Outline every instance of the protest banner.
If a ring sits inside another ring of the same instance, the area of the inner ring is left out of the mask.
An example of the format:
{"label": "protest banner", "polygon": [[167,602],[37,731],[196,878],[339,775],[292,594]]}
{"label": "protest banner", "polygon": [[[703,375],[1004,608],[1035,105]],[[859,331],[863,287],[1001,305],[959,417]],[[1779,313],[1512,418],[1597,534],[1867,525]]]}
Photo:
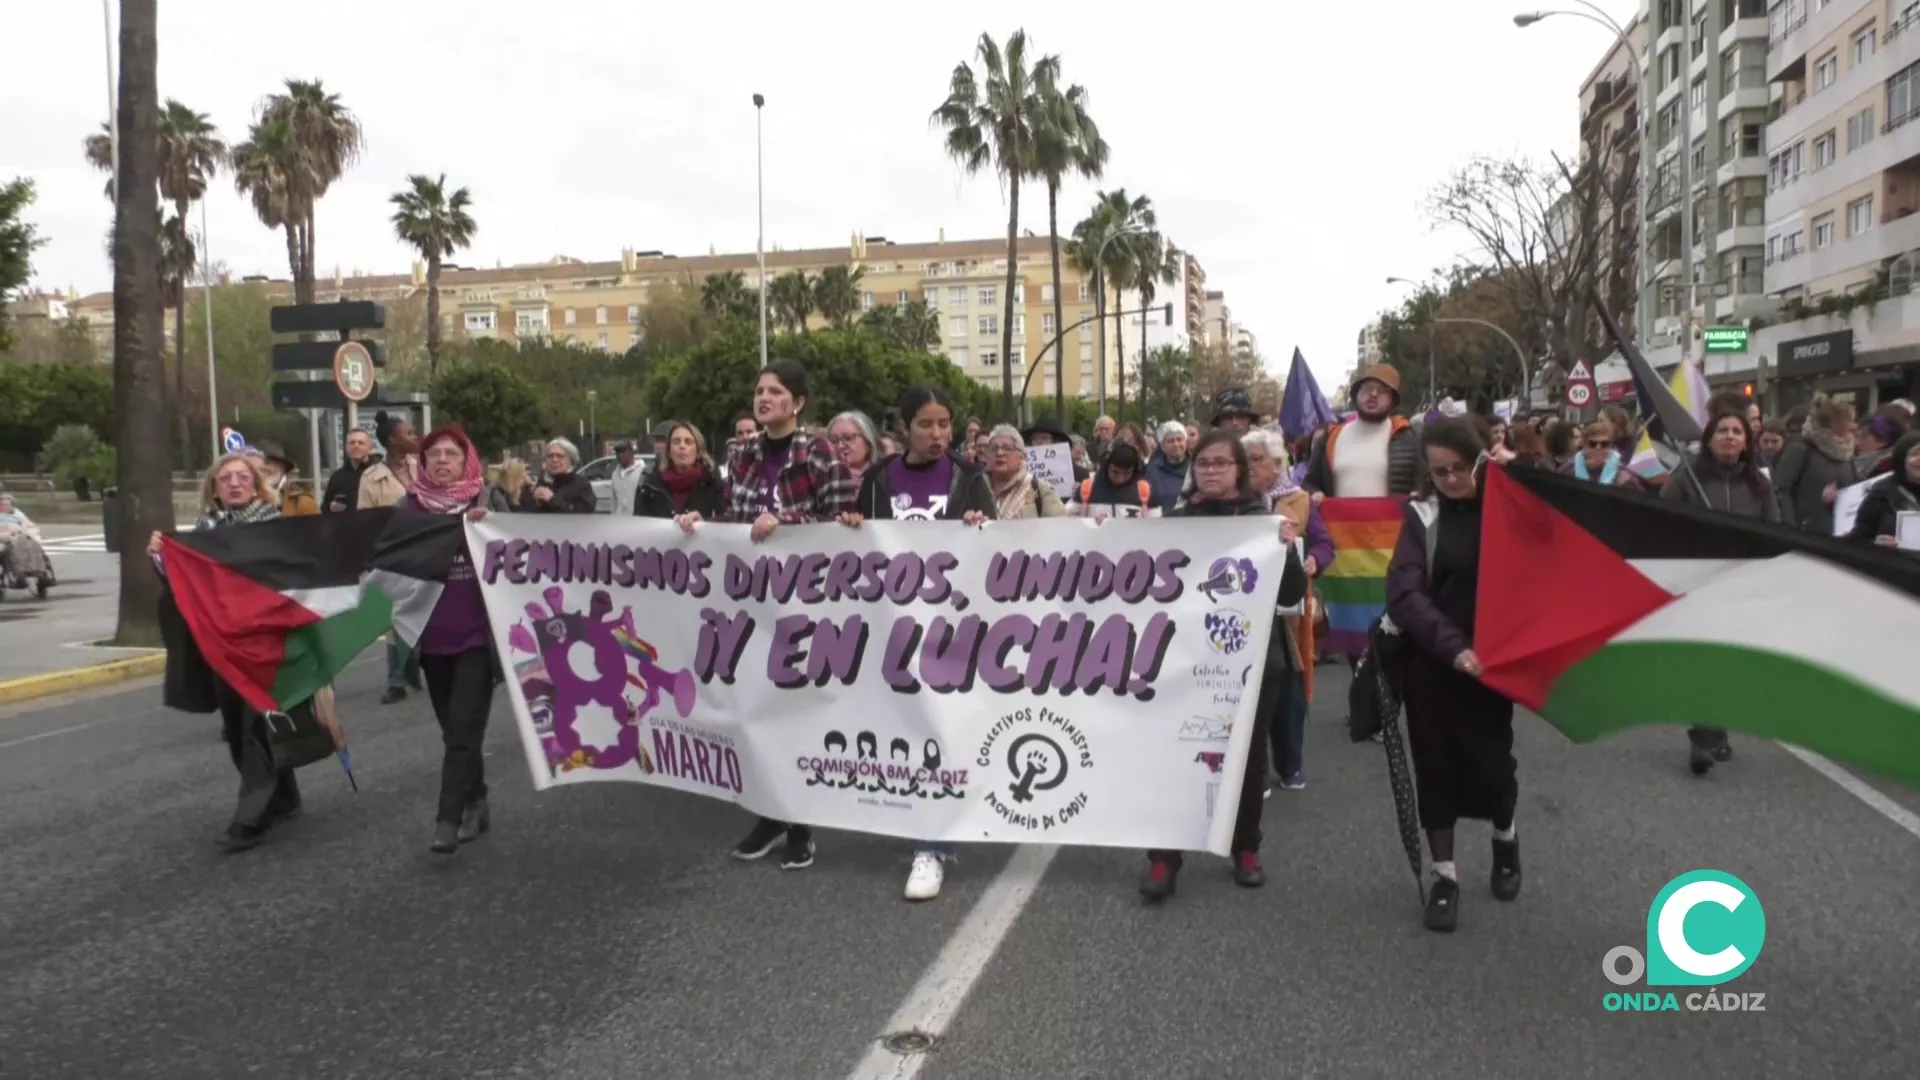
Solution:
{"label": "protest banner", "polygon": [[1028,469],[1035,483],[1049,485],[1064,500],[1071,500],[1076,487],[1072,462],[1072,447],[1068,444],[1055,443],[1031,446],[1026,449]]}
{"label": "protest banner", "polygon": [[604,780],[648,783],[719,798],[773,818],[919,839],[1082,844],[1227,852],[1281,570],[1274,518],[1165,519],[1106,529],[1078,519],[997,522],[980,529],[946,523],[785,526],[756,546],[744,526],[704,524],[690,537],[665,520],[492,515],[467,527],[515,714],[537,789]]}

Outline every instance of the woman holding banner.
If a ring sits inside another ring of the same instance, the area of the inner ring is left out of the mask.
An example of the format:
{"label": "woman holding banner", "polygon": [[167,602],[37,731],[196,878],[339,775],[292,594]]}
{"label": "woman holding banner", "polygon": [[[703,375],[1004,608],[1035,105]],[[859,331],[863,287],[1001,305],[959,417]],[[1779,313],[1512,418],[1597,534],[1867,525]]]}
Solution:
{"label": "woman holding banner", "polygon": [[1036,481],[1028,467],[1025,440],[1017,429],[1008,424],[998,424],[987,435],[986,449],[981,463],[986,470],[989,485],[996,502],[996,519],[1043,518],[1065,516],[1066,509],[1059,495],[1050,485]]}
{"label": "woman holding banner", "polygon": [[[752,438],[736,439],[728,448],[725,497],[716,520],[751,525],[750,538],[762,543],[782,525],[834,522],[855,508],[857,486],[826,440],[800,431],[799,420],[808,398],[808,374],[796,360],[783,359],[770,362],[757,376],[753,396],[753,415],[759,429]],[[761,818],[730,853],[738,860],[758,860],[784,841],[781,868],[795,871],[812,865],[815,849],[810,826]],[[681,512],[674,520],[690,535],[705,518],[699,512]]]}
{"label": "woman holding banner", "polygon": [[[953,449],[952,403],[944,390],[930,386],[908,389],[900,400],[897,410],[906,428],[906,451],[866,470],[855,511],[841,515],[841,523],[856,528],[865,520],[959,521],[974,527],[996,517],[997,506],[984,472],[963,460]],[[925,901],[938,896],[944,880],[944,863],[956,859],[956,845],[949,841],[922,841],[917,847],[904,894],[909,901]]]}
{"label": "woman holding banner", "polygon": [[[1267,719],[1275,713],[1293,667],[1285,631],[1276,613],[1266,653],[1231,845],[1234,882],[1250,889],[1266,882],[1258,854],[1268,760]],[[1206,434],[1191,455],[1195,489],[1186,504],[1169,517],[1264,516],[1271,512],[1264,494],[1254,489],[1247,453],[1235,428],[1218,428]],[[1298,534],[1291,519],[1281,517],[1277,536],[1285,551],[1285,565],[1278,588],[1277,606],[1288,609],[1301,603],[1307,587],[1307,575],[1293,544]],[[1172,896],[1184,858],[1179,851],[1149,851],[1150,866],[1138,889],[1149,902]]]}
{"label": "woman holding banner", "polygon": [[[1290,668],[1283,691],[1278,696],[1278,715],[1268,719],[1273,752],[1272,769],[1286,790],[1302,790],[1305,786],[1303,752],[1305,723],[1312,690],[1317,599],[1309,589],[1299,613],[1282,617],[1278,630],[1284,633]],[[1305,540],[1304,570],[1309,579],[1315,579],[1334,561],[1335,545],[1308,493],[1295,482],[1285,447],[1278,435],[1256,427],[1240,439],[1248,454],[1253,486],[1271,503],[1274,513],[1292,522],[1295,534]]]}
{"label": "woman holding banner", "polygon": [[[430,851],[449,855],[490,829],[482,749],[498,671],[490,634],[490,626],[480,586],[464,544],[448,570],[444,587],[415,645],[444,746],[440,793]],[[421,514],[463,514],[476,522],[486,515],[486,483],[482,458],[459,425],[445,425],[431,432],[421,444],[421,468],[416,472],[400,511]]]}

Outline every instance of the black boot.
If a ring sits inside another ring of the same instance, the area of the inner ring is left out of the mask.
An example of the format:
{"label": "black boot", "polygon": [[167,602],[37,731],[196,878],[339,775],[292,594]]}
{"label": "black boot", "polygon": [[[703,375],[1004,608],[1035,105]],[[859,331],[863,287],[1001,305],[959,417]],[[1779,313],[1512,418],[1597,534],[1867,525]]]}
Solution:
{"label": "black boot", "polygon": [[452,822],[436,822],[429,850],[436,854],[453,854],[459,846],[458,825]]}
{"label": "black boot", "polygon": [[1716,729],[1713,743],[1709,749],[1709,753],[1714,761],[1723,763],[1729,761],[1733,756],[1733,752],[1727,732],[1723,729]]}
{"label": "black boot", "polygon": [[490,814],[486,800],[482,798],[472,802],[467,806],[457,830],[457,841],[462,845],[476,840],[490,829]]}
{"label": "black boot", "polygon": [[1459,894],[1459,886],[1454,880],[1435,874],[1430,884],[1423,922],[1427,929],[1438,932],[1452,932],[1456,929]]}
{"label": "black boot", "polygon": [[1139,892],[1149,902],[1156,902],[1172,896],[1176,890],[1179,867],[1169,859],[1150,859],[1149,867],[1139,886]]}
{"label": "black boot", "polygon": [[1496,900],[1511,901],[1519,896],[1522,880],[1520,852],[1516,834],[1514,840],[1502,840],[1497,837],[1492,840],[1493,856],[1493,867],[1491,875],[1491,889]]}

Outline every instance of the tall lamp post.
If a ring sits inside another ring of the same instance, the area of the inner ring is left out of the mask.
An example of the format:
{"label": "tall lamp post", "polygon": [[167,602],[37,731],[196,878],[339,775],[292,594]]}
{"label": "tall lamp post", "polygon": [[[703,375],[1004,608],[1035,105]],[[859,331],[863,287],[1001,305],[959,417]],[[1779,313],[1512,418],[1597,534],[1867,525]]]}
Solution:
{"label": "tall lamp post", "polygon": [[111,11],[111,0],[102,0],[107,78],[106,83],[109,100],[110,173],[113,185],[113,197],[117,208],[120,161],[118,154],[119,142],[119,128],[115,85],[113,23]]}
{"label": "tall lamp post", "polygon": [[[1635,335],[1643,350],[1650,345],[1653,306],[1651,302],[1652,270],[1650,254],[1652,230],[1649,214],[1654,166],[1654,156],[1650,134],[1654,110],[1654,96],[1650,91],[1651,73],[1632,37],[1614,18],[1588,0],[1572,0],[1588,10],[1554,10],[1517,14],[1512,18],[1516,27],[1526,28],[1552,16],[1565,15],[1585,19],[1611,30],[1632,58],[1636,76],[1640,174],[1636,186],[1636,280]],[[1680,156],[1683,173],[1683,199],[1691,203],[1691,148],[1687,130],[1691,101],[1682,107]],[[1683,237],[1684,265],[1689,286],[1686,325],[1691,322],[1691,236]],[[1687,233],[1691,233],[1691,205],[1682,206]]]}
{"label": "tall lamp post", "polygon": [[765,101],[764,96],[756,92],[751,96],[756,112],[756,198],[758,222],[756,248],[759,284],[759,342],[760,364],[763,369],[768,365],[768,305],[764,233],[764,169],[762,120]]}

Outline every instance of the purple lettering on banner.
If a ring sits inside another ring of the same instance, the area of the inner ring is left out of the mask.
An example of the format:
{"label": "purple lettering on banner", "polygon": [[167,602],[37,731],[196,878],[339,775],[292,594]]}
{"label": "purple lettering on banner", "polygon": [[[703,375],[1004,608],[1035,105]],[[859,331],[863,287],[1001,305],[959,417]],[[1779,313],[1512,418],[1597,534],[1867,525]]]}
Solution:
{"label": "purple lettering on banner", "polygon": [[825,598],[822,588],[829,564],[837,560],[837,556],[831,559],[825,554],[816,553],[803,556],[797,594],[799,601],[806,604],[820,604]]}
{"label": "purple lettering on banner", "polygon": [[1128,552],[1119,559],[1115,570],[1114,595],[1124,603],[1134,605],[1145,599],[1154,579],[1154,560],[1146,551],[1135,550]]}
{"label": "purple lettering on banner", "polygon": [[842,551],[833,555],[826,573],[822,588],[827,599],[834,600],[853,595],[861,575],[862,557],[859,553]]}
{"label": "purple lettering on banner", "polygon": [[699,632],[694,667],[702,682],[711,683],[716,676],[723,684],[732,686],[741,654],[754,629],[754,621],[748,612],[742,611],[729,616],[708,607],[701,612],[702,625]]}
{"label": "purple lettering on banner", "polygon": [[663,773],[678,776],[680,771],[678,761],[675,738],[673,733],[655,729],[651,732],[656,767]]}
{"label": "purple lettering on banner", "polygon": [[773,601],[783,605],[791,601],[800,579],[801,558],[797,557],[789,557],[784,559],[761,559],[767,565],[770,582],[770,593]]}
{"label": "purple lettering on banner", "polygon": [[1167,613],[1163,611],[1150,616],[1134,644],[1133,665],[1135,676],[1128,684],[1128,688],[1136,699],[1142,702],[1151,701],[1155,695],[1154,683],[1158,677],[1176,630],[1176,625]]}
{"label": "purple lettering on banner", "polygon": [[1162,552],[1155,560],[1155,570],[1158,583],[1150,594],[1153,600],[1162,604],[1168,604],[1180,599],[1184,590],[1184,584],[1178,573],[1192,561],[1184,551],[1173,549]]}
{"label": "purple lettering on banner", "polygon": [[622,544],[612,546],[610,558],[611,583],[622,588],[629,588],[634,586],[636,582],[633,566],[635,552],[630,546]]}
{"label": "purple lettering on banner", "polygon": [[558,552],[556,544],[551,541],[539,541],[531,544],[528,560],[527,583],[537,584],[544,580],[549,581],[559,580]]}
{"label": "purple lettering on banner", "polygon": [[896,605],[904,605],[913,599],[918,592],[924,566],[918,555],[909,553],[889,560],[885,573],[885,595],[890,602]]}
{"label": "purple lettering on banner", "polygon": [[1008,603],[1014,601],[1019,594],[1026,560],[1025,554],[1017,551],[1010,554],[996,552],[990,556],[985,576],[985,588],[988,598],[997,603]]}
{"label": "purple lettering on banner", "polygon": [[858,679],[869,634],[867,623],[861,615],[853,615],[837,626],[831,619],[821,619],[815,627],[812,646],[808,656],[808,676],[815,687],[822,687],[835,678],[843,685],[850,685]]}
{"label": "purple lettering on banner", "polygon": [[754,597],[754,567],[736,555],[727,554],[724,570],[724,591],[729,598],[738,601]]}
{"label": "purple lettering on banner", "polygon": [[501,572],[504,552],[508,542],[499,540],[492,540],[487,543],[483,557],[482,580],[488,584],[493,584]]}
{"label": "purple lettering on banner", "polygon": [[[668,564],[669,584],[676,591],[683,591],[697,598],[704,598],[709,594],[710,585],[707,573],[712,564],[711,558],[703,552],[686,553],[674,550]],[[683,584],[673,584],[677,580]]]}
{"label": "purple lettering on banner", "polygon": [[944,616],[935,616],[925,634],[921,646],[920,673],[927,686],[937,693],[968,692],[973,688],[978,655],[984,631],[983,619],[976,615],[968,615],[951,625]]}
{"label": "purple lettering on banner", "polygon": [[863,556],[861,562],[861,583],[853,594],[859,600],[870,603],[880,599],[885,593],[884,583],[883,579],[889,563],[888,556],[879,552],[870,552]]}
{"label": "purple lettering on banner", "polygon": [[1091,631],[1090,619],[1082,613],[1064,617],[1056,613],[1043,616],[1032,635],[1024,683],[1031,692],[1043,693],[1051,686],[1063,695],[1073,693],[1079,686],[1076,668],[1080,657],[1084,654]]}
{"label": "purple lettering on banner", "polygon": [[1126,695],[1130,660],[1133,654],[1134,636],[1130,620],[1124,615],[1113,615],[1103,620],[1093,632],[1074,670],[1074,680],[1088,695],[1109,687],[1118,695]]}
{"label": "purple lettering on banner", "polygon": [[[716,785],[712,772],[712,763],[709,748],[704,741],[695,740],[692,745],[697,765],[697,775],[700,780],[710,786]],[[683,741],[686,736],[682,735]]]}
{"label": "purple lettering on banner", "polygon": [[1023,683],[1023,671],[1007,666],[1008,653],[1015,647],[1028,647],[1035,637],[1034,621],[1024,615],[1014,614],[997,619],[985,632],[981,646],[980,675],[985,684],[995,692],[1008,693],[1020,689]]}
{"label": "purple lettering on banner", "polygon": [[959,560],[951,552],[937,551],[927,557],[924,564],[925,580],[920,592],[920,599],[931,606],[946,603],[953,590],[945,574],[957,567]]}
{"label": "purple lettering on banner", "polygon": [[1114,564],[1111,558],[1100,552],[1087,552],[1083,558],[1079,581],[1080,599],[1084,602],[1099,602],[1111,594],[1114,580]]}
{"label": "purple lettering on banner", "polygon": [[527,541],[520,539],[515,539],[508,542],[504,563],[504,572],[508,581],[514,584],[524,584],[528,581],[527,560],[529,545]]}
{"label": "purple lettering on banner", "polygon": [[882,677],[896,693],[917,693],[922,686],[911,673],[910,668],[923,632],[917,621],[910,616],[903,616],[895,619],[890,631],[883,658]]}
{"label": "purple lettering on banner", "polygon": [[806,684],[807,676],[797,665],[807,659],[806,641],[813,635],[813,621],[809,615],[786,615],[776,620],[772,631],[768,656],[767,677],[774,686],[781,689],[793,689]]}

